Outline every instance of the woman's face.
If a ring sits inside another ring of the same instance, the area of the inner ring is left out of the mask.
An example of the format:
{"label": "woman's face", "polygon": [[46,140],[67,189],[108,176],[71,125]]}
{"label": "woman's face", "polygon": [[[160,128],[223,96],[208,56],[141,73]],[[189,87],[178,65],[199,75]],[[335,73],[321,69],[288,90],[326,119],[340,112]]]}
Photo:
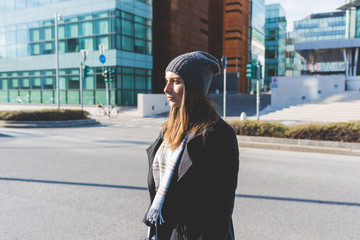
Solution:
{"label": "woman's face", "polygon": [[184,81],[176,74],[172,72],[168,71],[167,70],[165,77],[166,85],[164,89],[164,92],[170,104],[170,107],[180,107],[182,102],[184,87]]}

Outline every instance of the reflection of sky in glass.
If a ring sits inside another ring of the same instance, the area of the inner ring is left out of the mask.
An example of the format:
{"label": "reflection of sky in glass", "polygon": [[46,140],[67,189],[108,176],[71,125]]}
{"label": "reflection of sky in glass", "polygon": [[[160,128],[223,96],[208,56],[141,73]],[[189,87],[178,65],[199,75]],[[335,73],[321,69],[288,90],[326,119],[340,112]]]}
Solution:
{"label": "reflection of sky in glass", "polygon": [[265,18],[265,0],[253,0],[252,19],[252,27],[254,27],[263,32],[264,32]]}

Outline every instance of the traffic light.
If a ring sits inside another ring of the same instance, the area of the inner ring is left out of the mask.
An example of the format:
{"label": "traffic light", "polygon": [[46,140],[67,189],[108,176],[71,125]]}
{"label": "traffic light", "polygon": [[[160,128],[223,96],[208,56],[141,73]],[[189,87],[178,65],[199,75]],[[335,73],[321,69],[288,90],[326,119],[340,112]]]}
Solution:
{"label": "traffic light", "polygon": [[116,76],[116,72],[113,70],[111,70],[110,73],[110,80],[113,81],[114,81]]}
{"label": "traffic light", "polygon": [[246,72],[246,77],[250,78],[257,79],[257,65],[255,64],[247,64],[246,67],[247,67]]}
{"label": "traffic light", "polygon": [[109,80],[110,75],[109,77],[110,72],[107,70],[105,70],[103,74],[104,78],[104,81],[106,82],[110,81]]}
{"label": "traffic light", "polygon": [[246,67],[247,67],[246,72],[246,77],[251,78],[253,78],[253,64],[247,64]]}
{"label": "traffic light", "polygon": [[88,75],[89,71],[89,67],[90,66],[86,65],[84,67],[84,74],[83,75],[85,79]]}

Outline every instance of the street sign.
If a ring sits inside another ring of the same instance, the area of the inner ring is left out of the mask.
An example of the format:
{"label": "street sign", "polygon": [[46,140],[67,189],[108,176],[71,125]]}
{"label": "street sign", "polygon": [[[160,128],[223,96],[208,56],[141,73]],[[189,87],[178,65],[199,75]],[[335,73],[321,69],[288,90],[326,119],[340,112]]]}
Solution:
{"label": "street sign", "polygon": [[103,64],[106,62],[106,59],[105,55],[101,54],[99,57],[100,62]]}

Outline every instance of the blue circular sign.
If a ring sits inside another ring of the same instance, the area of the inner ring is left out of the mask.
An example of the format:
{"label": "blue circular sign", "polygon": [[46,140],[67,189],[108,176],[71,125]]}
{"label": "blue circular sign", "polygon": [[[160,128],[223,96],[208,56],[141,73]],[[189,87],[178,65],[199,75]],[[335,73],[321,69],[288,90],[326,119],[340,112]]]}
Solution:
{"label": "blue circular sign", "polygon": [[105,63],[106,62],[106,58],[105,55],[101,54],[99,57],[99,59],[101,63]]}

